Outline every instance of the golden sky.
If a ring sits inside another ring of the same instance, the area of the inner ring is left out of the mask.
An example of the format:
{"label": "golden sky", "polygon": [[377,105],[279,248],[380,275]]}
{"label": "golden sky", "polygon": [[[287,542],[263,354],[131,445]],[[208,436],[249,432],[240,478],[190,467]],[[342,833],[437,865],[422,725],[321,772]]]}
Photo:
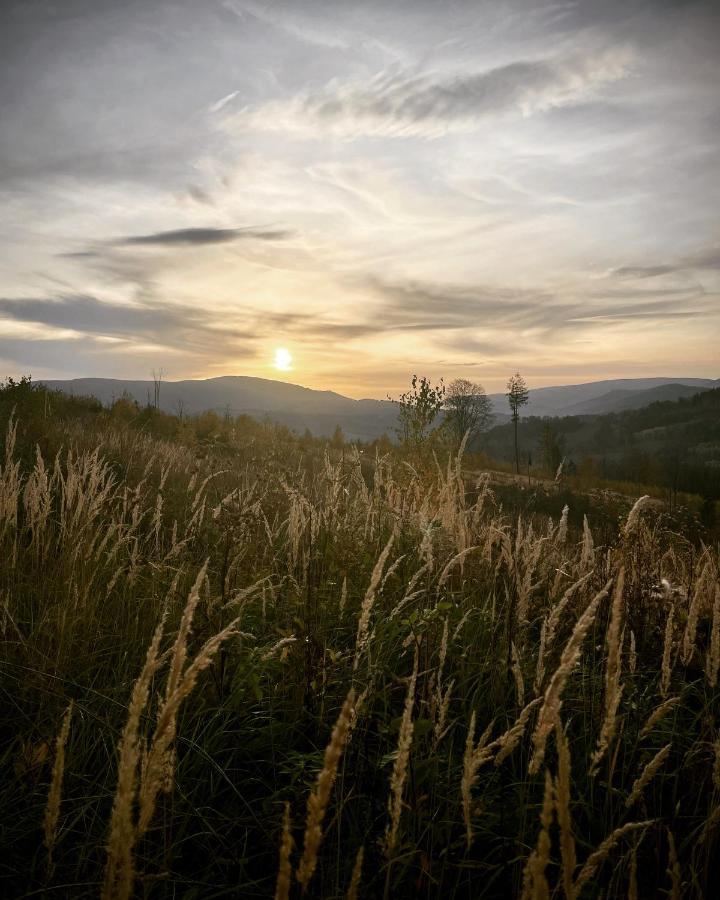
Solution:
{"label": "golden sky", "polygon": [[478,380],[490,391],[502,389],[509,373],[520,369],[532,386],[648,375],[717,377],[720,345],[720,167],[719,16],[713,3],[397,2],[150,2],[91,0],[28,3],[4,3],[0,31],[0,81],[7,86],[0,104],[0,358],[3,375],[30,373],[37,378],[92,376],[142,378],[161,367],[169,379],[235,374],[278,378],[359,397],[384,397],[404,388],[410,373]]}

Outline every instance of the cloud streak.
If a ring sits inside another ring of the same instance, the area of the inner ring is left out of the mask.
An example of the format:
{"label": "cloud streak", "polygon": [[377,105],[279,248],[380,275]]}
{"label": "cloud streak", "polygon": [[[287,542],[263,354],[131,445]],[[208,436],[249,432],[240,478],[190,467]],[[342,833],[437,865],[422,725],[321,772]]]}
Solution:
{"label": "cloud streak", "polygon": [[252,331],[231,326],[226,323],[218,324],[215,316],[199,307],[193,308],[176,304],[149,302],[134,305],[103,302],[96,297],[87,295],[62,295],[57,297],[0,298],[0,316],[13,321],[46,326],[50,329],[66,329],[80,334],[115,338],[125,341],[153,342],[159,345],[194,353],[212,351],[227,353],[252,346],[256,337]]}
{"label": "cloud streak", "polygon": [[438,138],[450,132],[472,131],[487,116],[513,113],[526,116],[555,107],[572,104],[591,95],[604,85],[624,77],[629,69],[631,54],[623,47],[585,58],[521,60],[480,72],[418,74],[395,70],[382,73],[366,82],[344,82],[333,80],[321,91],[300,93],[290,100],[275,101],[255,108],[247,108],[228,120],[236,126],[269,131],[284,131],[306,137],[330,135],[346,138],[366,136]]}
{"label": "cloud streak", "polygon": [[694,271],[720,271],[720,245],[710,245],[698,251],[679,258],[669,263],[642,265],[631,265],[619,267],[612,271],[611,275],[620,279],[638,279],[638,280]]}
{"label": "cloud streak", "polygon": [[265,229],[249,226],[248,227],[231,229],[225,228],[196,227],[157,232],[143,235],[125,237],[113,242],[121,246],[197,246],[227,243],[240,240],[283,241],[292,237],[292,231],[280,229]]}

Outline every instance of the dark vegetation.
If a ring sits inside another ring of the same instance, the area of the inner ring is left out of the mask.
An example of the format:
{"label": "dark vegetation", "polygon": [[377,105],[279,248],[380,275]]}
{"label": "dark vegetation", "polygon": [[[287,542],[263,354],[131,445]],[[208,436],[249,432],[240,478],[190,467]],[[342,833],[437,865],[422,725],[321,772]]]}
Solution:
{"label": "dark vegetation", "polygon": [[[132,822],[133,897],[272,897],[276,890],[285,803],[290,812],[292,898],[302,894],[296,876],[303,849],[307,807],[342,703],[355,690],[353,729],[342,749],[323,824],[316,868],[304,895],[323,899],[347,896],[358,849],[365,848],[358,896],[448,898],[713,896],[720,843],[720,588],[717,547],[691,511],[635,508],[627,498],[513,480],[489,483],[471,458],[466,478],[442,443],[399,449],[386,442],[361,447],[315,438],[245,417],[173,416],[120,399],[108,410],[95,401],[48,392],[22,380],[0,390],[0,550],[1,823],[0,891],[9,897],[122,897],[127,883],[106,875],[122,738],[132,694],[157,624],[163,622],[160,661],[139,719]],[[155,744],[175,650],[194,583],[197,605],[185,646],[189,666],[225,628],[232,629],[178,709],[164,780],[146,829],[139,828],[138,803],[152,792],[142,762]],[[546,700],[578,622],[595,609],[563,691],[561,708]],[[71,700],[57,823],[42,833],[58,757],[54,743]],[[553,714],[544,761],[533,768],[540,713]],[[613,719],[613,660],[623,690]],[[552,804],[547,830],[539,819],[545,794]],[[544,846],[548,855],[542,870],[527,862]]]}
{"label": "dark vegetation", "polygon": [[[720,500],[720,388],[675,401],[653,403],[645,408],[607,415],[554,418],[529,417],[520,420],[518,440],[535,471],[554,472],[563,457],[567,457],[569,473],[579,473],[589,479],[623,481],[666,489],[669,498],[679,492],[696,494],[709,501]],[[510,462],[514,459],[513,426],[508,423],[495,426],[477,442],[492,459]]]}

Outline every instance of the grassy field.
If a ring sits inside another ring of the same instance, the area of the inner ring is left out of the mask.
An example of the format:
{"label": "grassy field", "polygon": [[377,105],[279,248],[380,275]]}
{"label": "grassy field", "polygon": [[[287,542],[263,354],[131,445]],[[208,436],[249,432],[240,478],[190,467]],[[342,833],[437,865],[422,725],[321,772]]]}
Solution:
{"label": "grassy field", "polygon": [[0,891],[12,897],[218,897],[631,898],[716,896],[720,850],[720,592],[718,548],[641,501],[618,516],[578,498],[578,509],[555,515],[492,490],[482,473],[468,483],[458,459],[409,458],[393,450],[379,456],[294,438],[284,429],[225,422],[221,440],[214,424],[145,422],[21,385],[0,391],[3,442],[0,481],[2,750]]}

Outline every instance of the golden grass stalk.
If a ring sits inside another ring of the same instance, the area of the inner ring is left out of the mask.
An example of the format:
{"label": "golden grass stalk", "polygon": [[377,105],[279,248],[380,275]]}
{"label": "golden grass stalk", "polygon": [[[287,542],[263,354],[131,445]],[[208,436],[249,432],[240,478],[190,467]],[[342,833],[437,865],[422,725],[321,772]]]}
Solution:
{"label": "golden grass stalk", "polygon": [[57,835],[57,827],[62,796],[62,789],[65,767],[65,749],[68,738],[73,707],[73,701],[71,701],[64,713],[60,730],[56,738],[55,747],[55,755],[49,792],[44,817],[44,843],[48,853],[48,870],[52,864],[52,853]]}
{"label": "golden grass stalk", "polygon": [[523,676],[518,652],[514,642],[511,642],[511,667],[516,686],[517,698],[518,705],[522,707],[524,703],[524,699],[525,693]]}
{"label": "golden grass stalk", "polygon": [[654,777],[667,758],[669,754],[672,744],[668,742],[646,765],[641,774],[634,783],[625,804],[627,808],[631,808],[634,804],[641,796],[644,789]]}
{"label": "golden grass stalk", "polygon": [[437,705],[437,712],[436,719],[433,731],[433,748],[436,749],[440,742],[447,732],[450,726],[446,726],[452,692],[455,682],[452,678],[443,692],[439,687],[439,701]]}
{"label": "golden grass stalk", "polygon": [[547,625],[547,619],[544,619],[541,625],[536,666],[535,676],[533,684],[534,693],[539,693],[544,679],[545,671],[544,659],[546,643]]}
{"label": "golden grass stalk", "polygon": [[552,677],[544,696],[544,700],[533,735],[533,754],[529,767],[529,774],[537,774],[544,758],[546,741],[560,715],[563,692],[570,674],[579,660],[584,639],[594,621],[600,602],[607,596],[612,581],[608,581],[604,588],[593,598],[584,612],[579,618],[563,651],[559,665]]}
{"label": "golden grass stalk", "polygon": [[325,749],[323,767],[317,777],[315,788],[311,793],[308,800],[303,852],[297,871],[297,879],[305,891],[317,866],[318,852],[323,838],[322,825],[337,774],[338,766],[348,738],[350,723],[355,702],[355,691],[351,688],[344,702],[332,731],[330,740]]}
{"label": "golden grass stalk", "polygon": [[720,669],[720,585],[716,585],[714,597],[712,623],[710,641],[710,647],[707,655],[706,666],[706,674],[709,684],[712,688],[716,687],[718,679],[718,669]]}
{"label": "golden grass stalk", "polygon": [[353,670],[357,669],[360,658],[365,649],[368,639],[370,616],[375,602],[377,589],[380,583],[385,565],[395,539],[395,532],[393,532],[375,564],[368,587],[361,606],[356,638],[356,648],[353,666]]}
{"label": "golden grass stalk", "polygon": [[291,854],[294,846],[294,842],[291,831],[290,803],[286,802],[284,806],[282,833],[280,845],[278,872],[276,881],[275,900],[289,900],[292,881],[292,875]]}
{"label": "golden grass stalk", "polygon": [[171,662],[166,686],[165,697],[166,702],[172,694],[176,691],[187,656],[187,643],[192,627],[193,618],[200,596],[200,590],[206,576],[209,560],[206,559],[198,574],[189,594],[183,613],[171,656]]}
{"label": "golden grass stalk", "polygon": [[352,872],[351,879],[348,889],[347,896],[347,900],[358,900],[358,891],[362,873],[362,868],[364,857],[364,846],[361,846],[358,850]]}
{"label": "golden grass stalk", "polygon": [[554,795],[552,777],[546,769],[543,804],[540,816],[541,827],[538,837],[536,847],[529,856],[524,870],[521,900],[549,900],[550,892],[545,872],[550,860],[551,841],[550,830],[552,824],[554,807]]}
{"label": "golden grass stalk", "polygon": [[556,535],[556,543],[563,544],[567,541],[568,527],[569,507],[566,503],[563,508]]}
{"label": "golden grass stalk", "polygon": [[448,631],[449,625],[448,618],[445,617],[443,625],[443,630],[438,657],[437,684],[438,692],[440,692],[443,672],[447,656],[448,642]]}
{"label": "golden grass stalk", "polygon": [[622,687],[620,683],[622,638],[621,633],[623,613],[623,595],[625,575],[624,569],[621,568],[616,581],[611,609],[611,615],[607,633],[607,659],[605,673],[605,698],[604,717],[596,751],[593,755],[589,772],[591,776],[596,774],[600,762],[612,743],[616,728],[617,712],[622,693]]}
{"label": "golden grass stalk", "polygon": [[545,674],[544,656],[547,651],[552,645],[556,632],[565,610],[574,593],[591,578],[593,572],[588,572],[578,580],[568,587],[561,598],[553,608],[542,624],[541,629],[540,641],[534,686],[536,692],[540,690]]}
{"label": "golden grass stalk", "polygon": [[674,606],[671,606],[668,615],[665,629],[661,667],[660,691],[661,697],[667,697],[670,688],[670,684],[672,673],[672,649],[674,633]]}
{"label": "golden grass stalk", "polygon": [[567,738],[560,722],[556,722],[555,731],[558,753],[558,772],[554,784],[555,806],[560,832],[560,842],[563,886],[567,900],[573,900],[575,895],[573,882],[574,874],[577,862],[575,841],[573,836],[570,803],[571,760]]}
{"label": "golden grass stalk", "polygon": [[133,851],[136,839],[136,833],[133,821],[133,807],[136,794],[138,765],[140,761],[140,747],[139,730],[140,718],[148,702],[150,683],[159,665],[158,652],[164,625],[164,617],[155,631],[146,655],[144,666],[133,688],[126,721],[120,741],[117,785],[111,815],[104,882],[102,893],[103,900],[125,900],[130,897],[134,880]]}
{"label": "golden grass stalk", "polygon": [[386,831],[385,850],[387,856],[392,855],[397,839],[402,809],[402,798],[406,779],[413,736],[413,726],[412,715],[414,706],[419,660],[419,655],[416,649],[412,675],[409,680],[405,703],[399,731],[398,745],[390,783],[390,794],[388,802],[388,809],[390,816],[390,822]]}
{"label": "golden grass stalk", "polygon": [[470,546],[457,553],[457,554],[450,559],[443,569],[438,580],[437,590],[439,592],[447,580],[452,570],[456,565],[461,564],[467,555],[480,548],[477,546]]}
{"label": "golden grass stalk", "polygon": [[628,900],[638,900],[638,889],[637,866],[637,846],[632,848],[630,860],[629,880],[628,889]]}
{"label": "golden grass stalk", "polygon": [[635,503],[629,513],[622,531],[622,536],[626,539],[635,533],[640,522],[640,515],[642,511],[649,503],[651,499],[649,495],[642,495]]}
{"label": "golden grass stalk", "polygon": [[[119,748],[118,782],[111,817],[108,852],[102,896],[104,900],[126,900],[131,894],[134,881],[133,849],[137,841],[146,831],[154,813],[158,794],[170,788],[174,763],[174,745],[179,707],[193,689],[200,674],[210,665],[223,642],[236,633],[236,620],[206,641],[193,661],[185,668],[187,653],[186,644],[207,567],[203,566],[188,597],[177,638],[172,649],[168,681],[148,751],[143,754],[138,787],[138,768],[141,760],[140,717],[148,702],[150,682],[161,662],[158,652],[164,625],[164,617],[154,633],[141,674],[134,686],[126,722]],[[139,806],[137,820],[133,823],[133,810],[136,798]]]}
{"label": "golden grass stalk", "polygon": [[519,743],[523,736],[530,716],[534,708],[542,702],[542,698],[537,697],[524,707],[513,726],[509,729],[498,739],[497,744],[499,749],[495,757],[494,764],[497,768],[512,753]]}
{"label": "golden grass stalk", "polygon": [[473,837],[472,830],[472,811],[471,807],[472,789],[476,782],[479,769],[492,758],[492,754],[496,741],[491,745],[487,744],[494,722],[490,723],[481,736],[476,746],[474,742],[476,723],[476,716],[473,710],[467,735],[463,763],[463,774],[461,780],[461,792],[463,813],[468,847],[471,845]]}
{"label": "golden grass stalk", "polygon": [[627,823],[615,829],[587,859],[574,883],[574,892],[577,897],[587,882],[593,877],[600,866],[608,857],[618,842],[626,835],[654,824],[654,820]]}
{"label": "golden grass stalk", "polygon": [[344,611],[347,601],[347,578],[348,577],[344,576],[341,590],[341,594],[339,602],[339,612],[342,614]]}
{"label": "golden grass stalk", "polygon": [[688,665],[695,651],[695,647],[698,619],[706,605],[705,589],[711,575],[711,561],[709,557],[696,579],[689,607],[681,651],[681,660],[684,665]]}
{"label": "golden grass stalk", "polygon": [[289,646],[297,642],[297,638],[294,634],[280,639],[269,648],[261,654],[261,661],[268,661]]}
{"label": "golden grass stalk", "polygon": [[680,698],[676,696],[668,699],[661,703],[650,715],[639,733],[639,740],[647,736],[664,716],[678,703]]}
{"label": "golden grass stalk", "polygon": [[583,517],[583,538],[580,563],[580,570],[584,572],[592,568],[594,564],[594,542],[586,514]]}
{"label": "golden grass stalk", "polygon": [[671,885],[669,896],[670,900],[680,900],[681,896],[681,871],[676,849],[674,837],[671,830],[667,827],[668,847],[668,865],[667,872],[670,877]]}
{"label": "golden grass stalk", "polygon": [[171,786],[174,755],[172,748],[177,728],[177,717],[181,705],[194,688],[200,674],[209,667],[222,644],[231,637],[237,634],[236,619],[224,629],[206,641],[191,664],[187,668],[175,690],[162,704],[153,735],[139,792],[139,812],[137,824],[138,837],[143,835],[147,829],[154,813],[158,794],[162,791],[167,792]]}

